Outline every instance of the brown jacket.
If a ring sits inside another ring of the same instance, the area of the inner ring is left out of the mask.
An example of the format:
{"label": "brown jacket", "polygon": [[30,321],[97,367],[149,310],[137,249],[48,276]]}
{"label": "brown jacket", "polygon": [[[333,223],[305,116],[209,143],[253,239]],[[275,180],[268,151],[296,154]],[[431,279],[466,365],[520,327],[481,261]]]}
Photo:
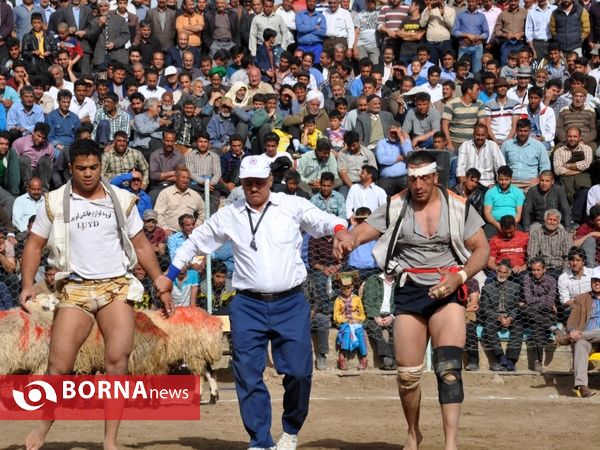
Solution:
{"label": "brown jacket", "polygon": [[571,312],[567,322],[567,331],[575,330],[584,331],[590,317],[592,310],[592,297],[591,293],[583,293],[585,294],[580,294],[575,297]]}

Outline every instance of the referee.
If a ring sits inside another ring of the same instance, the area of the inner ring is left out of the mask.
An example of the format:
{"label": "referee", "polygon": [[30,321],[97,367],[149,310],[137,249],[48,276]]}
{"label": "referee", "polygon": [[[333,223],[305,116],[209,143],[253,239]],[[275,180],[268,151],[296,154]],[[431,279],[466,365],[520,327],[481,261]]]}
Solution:
{"label": "referee", "polygon": [[272,418],[269,392],[263,381],[268,342],[271,341],[273,358],[278,373],[284,374],[283,433],[277,444],[277,450],[295,450],[297,443],[297,435],[303,424],[308,412],[312,373],[312,352],[310,332],[310,308],[302,291],[302,284],[306,278],[306,270],[301,258],[302,230],[316,237],[338,234],[338,238],[347,233],[344,221],[322,211],[303,198],[271,192],[272,180],[269,161],[262,156],[249,156],[242,160],[239,174],[245,197],[221,209],[201,226],[195,229],[177,253],[169,269],[169,277],[173,280],[188,261],[197,255],[207,255],[215,251],[228,240],[232,241],[235,266],[232,283],[237,292],[230,307],[231,332],[233,347],[233,369],[241,416],[245,427],[250,436],[250,449],[276,449],[270,430]]}

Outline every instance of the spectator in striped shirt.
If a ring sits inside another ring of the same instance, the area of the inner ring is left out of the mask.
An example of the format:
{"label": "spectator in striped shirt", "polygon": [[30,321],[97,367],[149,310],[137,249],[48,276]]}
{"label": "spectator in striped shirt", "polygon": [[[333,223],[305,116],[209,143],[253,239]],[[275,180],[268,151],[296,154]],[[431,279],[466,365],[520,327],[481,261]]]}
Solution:
{"label": "spectator in striped shirt", "polygon": [[400,52],[402,41],[398,33],[399,33],[402,22],[407,18],[410,6],[403,3],[399,0],[389,0],[389,4],[381,8],[377,21],[378,25],[378,30],[384,37],[384,46],[393,46],[396,57],[397,58]]}
{"label": "spectator in striped shirt", "polygon": [[461,86],[462,97],[454,99],[448,102],[445,107],[442,115],[441,126],[442,130],[446,136],[448,149],[454,153],[456,153],[461,144],[471,138],[474,126],[479,122],[483,123],[485,119],[485,111],[483,103],[477,100],[480,90],[479,85],[472,79],[466,79]]}
{"label": "spectator in striped shirt", "polygon": [[516,123],[518,116],[514,114],[514,111],[519,104],[514,100],[507,97],[507,93],[509,84],[506,78],[500,77],[495,80],[495,89],[496,97],[485,105],[485,113],[486,115],[485,122],[488,128],[488,138],[500,145],[506,140]]}

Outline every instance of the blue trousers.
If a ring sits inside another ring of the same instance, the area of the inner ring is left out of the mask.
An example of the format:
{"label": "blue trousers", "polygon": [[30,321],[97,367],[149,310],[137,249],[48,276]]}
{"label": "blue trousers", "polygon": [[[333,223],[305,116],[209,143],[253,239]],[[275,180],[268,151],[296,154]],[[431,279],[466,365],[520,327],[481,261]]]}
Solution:
{"label": "blue trousers", "polygon": [[250,447],[273,447],[274,442],[270,431],[272,416],[269,392],[263,380],[263,373],[265,369],[268,343],[271,341],[273,359],[277,372],[284,375],[283,384],[284,388],[282,425],[285,432],[289,434],[297,434],[301,428],[308,413],[312,376],[312,347],[310,331],[310,307],[302,292],[271,302],[265,302],[237,294],[230,306],[231,335],[233,346],[233,370],[241,416],[246,430],[250,436]]}
{"label": "blue trousers", "polygon": [[471,56],[471,73],[478,73],[481,69],[481,58],[483,54],[483,48],[482,44],[478,44],[478,45],[466,47],[459,47],[458,57],[460,61],[460,59],[463,55],[467,55]]}
{"label": "blue trousers", "polygon": [[524,42],[520,41],[512,40],[506,40],[501,47],[501,51],[500,62],[502,66],[506,65],[508,57],[508,54],[512,51],[517,51],[524,47]]}
{"label": "blue trousers", "polygon": [[323,51],[323,47],[322,43],[317,43],[319,44],[307,45],[303,45],[301,44],[297,47],[305,52],[312,52],[314,55],[314,64],[319,64],[322,51]]}

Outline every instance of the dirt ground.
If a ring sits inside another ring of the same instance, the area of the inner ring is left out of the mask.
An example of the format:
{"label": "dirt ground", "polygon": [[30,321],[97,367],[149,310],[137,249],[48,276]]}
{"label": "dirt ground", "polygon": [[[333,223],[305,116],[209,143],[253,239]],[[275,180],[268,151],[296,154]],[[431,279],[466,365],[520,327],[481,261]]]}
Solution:
{"label": "dirt ground", "polygon": [[[497,375],[487,372],[464,374],[466,395],[460,427],[460,446],[464,449],[589,449],[600,448],[598,433],[600,394],[588,399],[577,399],[571,393],[572,376],[565,374],[538,374]],[[400,450],[406,431],[397,394],[394,375],[374,370],[360,375],[340,377],[335,371],[315,373],[310,413],[299,439],[299,449]],[[123,449],[173,450],[177,449],[240,450],[247,448],[247,436],[242,426],[232,383],[223,381],[220,385],[220,400],[217,405],[202,405],[202,419],[198,422],[126,422],[122,424],[120,438]],[[102,426],[100,422],[57,422],[48,437],[47,450],[80,449],[101,450]],[[421,449],[443,449],[443,436],[440,429],[440,418],[434,374],[427,373],[424,380],[421,426],[424,437]],[[32,422],[0,422],[0,449],[21,450],[23,440]],[[281,431],[280,423],[282,386],[280,378],[270,372],[266,378],[272,395],[274,408],[273,433],[276,440]],[[590,387],[600,389],[600,373],[590,377]]]}

